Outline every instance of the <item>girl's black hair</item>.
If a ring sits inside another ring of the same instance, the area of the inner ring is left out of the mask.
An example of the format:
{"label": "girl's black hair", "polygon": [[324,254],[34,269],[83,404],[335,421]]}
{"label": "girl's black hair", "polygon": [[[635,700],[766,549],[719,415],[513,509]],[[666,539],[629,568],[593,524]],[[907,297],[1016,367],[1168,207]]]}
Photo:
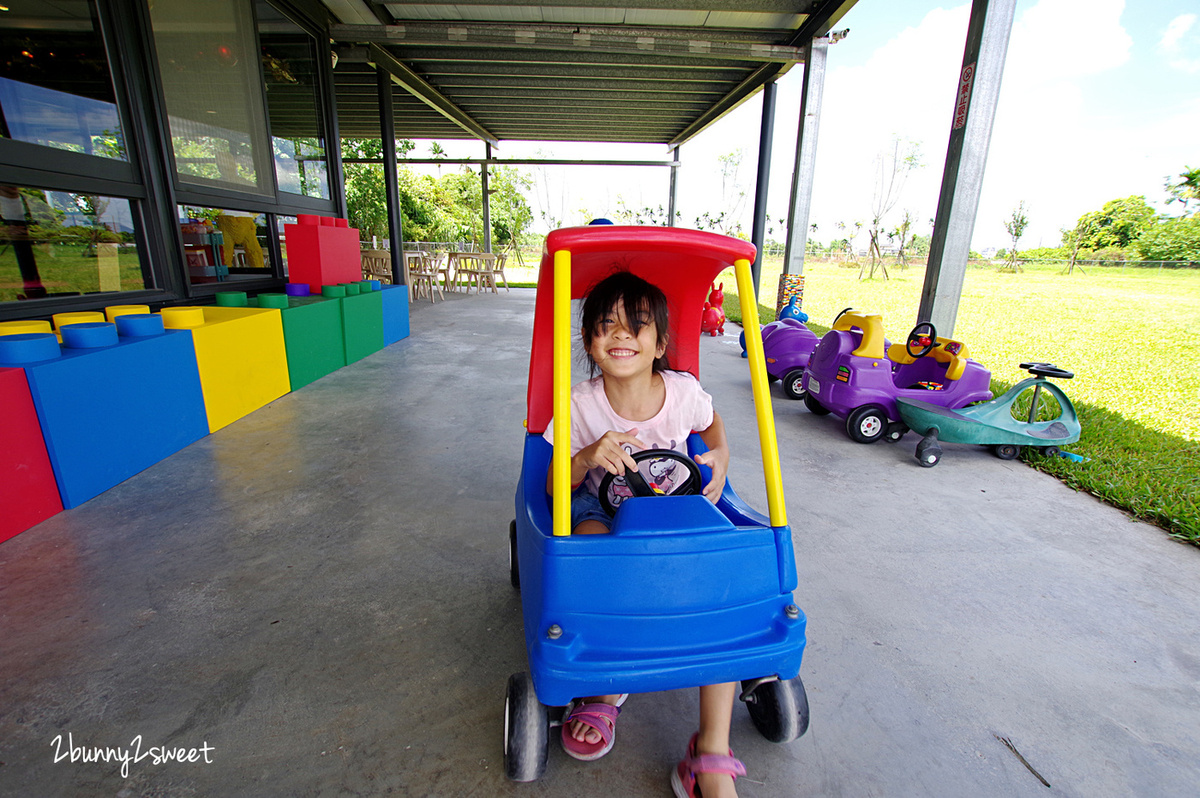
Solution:
{"label": "girl's black hair", "polygon": [[596,374],[598,368],[590,352],[592,341],[599,329],[600,322],[621,303],[634,335],[640,333],[642,313],[646,315],[656,324],[657,345],[664,347],[664,353],[654,360],[653,371],[658,372],[670,369],[666,350],[669,334],[669,321],[668,302],[664,293],[656,286],[628,271],[619,271],[598,282],[586,295],[581,312],[581,330],[585,356],[592,376]]}

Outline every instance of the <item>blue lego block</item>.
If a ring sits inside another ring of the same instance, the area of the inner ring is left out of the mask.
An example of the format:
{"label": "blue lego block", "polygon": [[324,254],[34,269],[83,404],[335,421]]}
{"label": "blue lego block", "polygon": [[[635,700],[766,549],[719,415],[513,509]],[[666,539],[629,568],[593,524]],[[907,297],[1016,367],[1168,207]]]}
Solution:
{"label": "blue lego block", "polygon": [[157,332],[137,328],[133,318],[121,326],[134,335],[112,336],[110,323],[78,337],[85,348],[63,347],[49,358],[11,364],[24,368],[64,508],[76,507],[208,434],[208,427],[192,335],[185,331],[165,331],[157,319]]}
{"label": "blue lego block", "polygon": [[408,287],[403,285],[382,285],[384,347],[388,346],[408,337],[410,333]]}

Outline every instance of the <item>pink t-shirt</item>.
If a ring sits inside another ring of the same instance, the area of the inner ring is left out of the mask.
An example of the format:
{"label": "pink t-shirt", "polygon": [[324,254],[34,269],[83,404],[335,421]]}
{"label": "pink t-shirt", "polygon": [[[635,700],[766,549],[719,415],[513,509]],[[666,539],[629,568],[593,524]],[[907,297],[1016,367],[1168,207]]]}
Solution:
{"label": "pink t-shirt", "polygon": [[[593,443],[610,430],[625,432],[637,428],[636,436],[650,448],[672,449],[687,455],[687,436],[692,432],[707,429],[713,422],[712,398],[689,372],[660,371],[667,393],[663,406],[653,418],[643,421],[632,421],[619,416],[612,408],[605,393],[602,375],[577,384],[572,389],[571,420],[572,424],[571,455]],[[606,472],[602,467],[589,470],[584,482],[591,493],[598,494],[599,484]],[[553,444],[553,418],[544,433],[544,439]]]}

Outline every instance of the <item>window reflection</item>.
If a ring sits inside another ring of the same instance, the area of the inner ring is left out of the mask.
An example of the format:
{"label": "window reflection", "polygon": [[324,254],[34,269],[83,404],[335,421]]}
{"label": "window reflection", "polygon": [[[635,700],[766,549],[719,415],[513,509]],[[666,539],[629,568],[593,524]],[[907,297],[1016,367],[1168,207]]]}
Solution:
{"label": "window reflection", "polygon": [[250,0],[227,0],[217,3],[196,3],[191,0],[157,0],[149,6],[178,177],[181,182],[262,194],[270,194],[269,151]]}
{"label": "window reflection", "polygon": [[97,24],[95,6],[90,2],[49,3],[44,0],[7,0],[0,30],[0,136],[59,149],[118,160],[128,160],[105,47]]}
{"label": "window reflection", "polygon": [[272,134],[272,144],[278,188],[282,191],[327,200],[330,195],[314,56],[315,40],[267,3],[260,0],[256,4],[263,74],[266,88],[267,108]]}
{"label": "window reflection", "polygon": [[101,292],[131,291],[153,288],[153,279],[139,256],[132,204],[127,199],[91,194],[52,191],[0,184],[0,301],[26,300]]}
{"label": "window reflection", "polygon": [[190,206],[179,206],[179,223],[185,251],[185,258],[191,284],[213,283],[269,277],[273,274],[269,244],[269,230],[266,215],[225,209]]}

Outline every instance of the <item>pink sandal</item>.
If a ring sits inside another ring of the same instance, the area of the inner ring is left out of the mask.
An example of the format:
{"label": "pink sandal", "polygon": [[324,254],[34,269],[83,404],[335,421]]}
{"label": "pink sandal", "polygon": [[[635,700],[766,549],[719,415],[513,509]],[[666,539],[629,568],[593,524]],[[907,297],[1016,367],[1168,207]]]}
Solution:
{"label": "pink sandal", "polygon": [[[600,702],[582,703],[569,705],[562,724],[561,739],[565,753],[581,761],[593,761],[606,755],[612,748],[615,742],[615,722],[620,712],[620,707],[627,698],[627,693],[619,697],[616,706]],[[600,733],[601,739],[594,743],[577,740],[569,733],[569,724],[574,721],[578,721]]]}
{"label": "pink sandal", "polygon": [[744,764],[732,756],[732,749],[728,755],[710,754],[696,754],[698,734],[694,734],[689,743],[687,755],[672,772],[671,777],[672,787],[676,798],[702,798],[696,787],[696,774],[701,773],[728,773],[735,781],[740,776],[746,776],[746,770]]}

